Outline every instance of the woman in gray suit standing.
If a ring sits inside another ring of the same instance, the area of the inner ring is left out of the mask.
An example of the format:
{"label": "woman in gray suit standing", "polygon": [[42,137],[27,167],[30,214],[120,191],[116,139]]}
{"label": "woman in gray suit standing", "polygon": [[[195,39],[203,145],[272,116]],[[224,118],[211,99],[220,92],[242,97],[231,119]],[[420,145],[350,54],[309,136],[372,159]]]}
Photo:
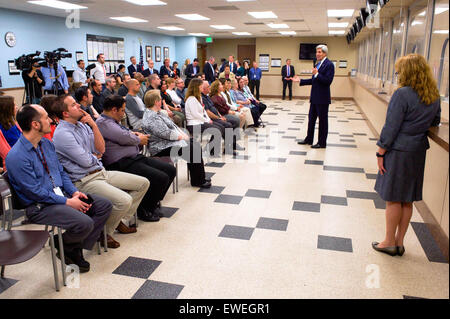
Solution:
{"label": "woman in gray suit standing", "polygon": [[379,171],[376,182],[375,189],[382,199],[386,201],[386,235],[383,242],[372,242],[373,249],[393,256],[397,255],[402,256],[405,251],[403,242],[412,214],[412,202],[422,200],[422,192],[426,152],[429,147],[427,132],[431,126],[439,126],[440,118],[440,95],[427,62],[423,56],[416,54],[410,54],[397,60],[395,67],[398,78],[399,87],[394,93],[389,104],[386,117],[386,121],[377,144],[379,148],[377,154]]}

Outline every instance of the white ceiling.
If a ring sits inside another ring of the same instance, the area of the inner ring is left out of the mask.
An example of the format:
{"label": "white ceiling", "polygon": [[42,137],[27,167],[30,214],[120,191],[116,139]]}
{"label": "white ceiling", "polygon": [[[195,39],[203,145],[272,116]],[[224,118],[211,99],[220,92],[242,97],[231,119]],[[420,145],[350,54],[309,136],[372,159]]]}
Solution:
{"label": "white ceiling", "polygon": [[[359,14],[359,9],[365,6],[365,0],[261,0],[245,2],[228,2],[224,0],[161,0],[168,4],[164,6],[138,6],[122,0],[69,0],[65,1],[89,7],[80,11],[82,21],[92,22],[175,36],[185,36],[189,33],[208,33],[214,38],[239,38],[230,32],[249,32],[253,35],[243,37],[272,37],[281,36],[276,29],[272,29],[264,24],[272,22],[289,24],[290,29],[281,29],[297,31],[297,36],[328,36],[328,22],[338,22],[336,18],[327,18],[327,9],[356,9],[355,15]],[[31,4],[24,0],[0,0],[0,7],[54,16],[66,17],[67,13],[63,10]],[[256,19],[246,13],[250,11],[273,11],[279,19]],[[187,14],[189,13],[197,13],[212,19],[208,21],[190,21],[175,17],[175,14]],[[116,16],[130,16],[147,20],[149,23],[127,23],[108,19]],[[157,28],[157,26],[175,25],[185,29],[185,31],[165,31]],[[210,25],[220,25],[227,24],[237,28],[233,30],[217,30],[210,27]],[[236,6],[238,10],[225,10],[217,11],[210,8],[218,6]],[[263,25],[245,25],[249,22],[263,22]],[[340,22],[351,22],[355,19],[349,18],[343,18]],[[300,22],[285,22],[292,19],[304,19]]]}

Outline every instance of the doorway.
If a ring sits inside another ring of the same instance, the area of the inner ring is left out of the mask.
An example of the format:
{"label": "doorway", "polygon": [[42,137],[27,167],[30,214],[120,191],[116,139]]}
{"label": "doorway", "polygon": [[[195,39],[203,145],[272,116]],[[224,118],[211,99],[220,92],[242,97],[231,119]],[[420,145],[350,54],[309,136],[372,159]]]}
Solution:
{"label": "doorway", "polygon": [[245,60],[247,60],[251,62],[249,64],[251,68],[251,63],[256,60],[256,45],[238,45],[238,55],[237,59],[242,63]]}

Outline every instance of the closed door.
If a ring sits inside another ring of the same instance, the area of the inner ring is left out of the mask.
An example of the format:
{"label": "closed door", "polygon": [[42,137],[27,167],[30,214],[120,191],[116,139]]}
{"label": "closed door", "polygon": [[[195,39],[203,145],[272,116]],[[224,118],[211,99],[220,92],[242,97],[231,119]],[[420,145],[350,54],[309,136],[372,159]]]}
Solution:
{"label": "closed door", "polygon": [[202,67],[203,67],[206,61],[206,45],[204,44],[198,44],[197,51],[197,57],[199,61],[199,65]]}
{"label": "closed door", "polygon": [[249,61],[250,61],[250,67],[253,60],[254,62],[256,59],[256,45],[238,45],[238,59],[241,63],[246,60]]}

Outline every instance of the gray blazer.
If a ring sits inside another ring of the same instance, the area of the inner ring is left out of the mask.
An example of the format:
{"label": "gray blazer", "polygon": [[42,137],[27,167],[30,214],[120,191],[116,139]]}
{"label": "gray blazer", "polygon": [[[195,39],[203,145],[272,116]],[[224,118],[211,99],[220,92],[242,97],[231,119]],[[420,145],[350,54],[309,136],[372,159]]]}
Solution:
{"label": "gray blazer", "polygon": [[401,87],[395,91],[390,101],[387,112],[385,124],[383,128],[377,145],[387,150],[410,151],[422,151],[430,148],[427,136],[427,132],[431,126],[437,126],[440,122],[440,116],[441,110],[440,103],[440,99],[429,105],[422,103],[417,93],[410,87]]}
{"label": "gray blazer", "polygon": [[188,145],[185,140],[177,140],[181,132],[171,119],[164,115],[156,112],[147,108],[144,113],[142,123],[142,128],[146,134],[150,134],[148,146],[151,156],[153,156],[168,148],[175,147],[184,147]]}

